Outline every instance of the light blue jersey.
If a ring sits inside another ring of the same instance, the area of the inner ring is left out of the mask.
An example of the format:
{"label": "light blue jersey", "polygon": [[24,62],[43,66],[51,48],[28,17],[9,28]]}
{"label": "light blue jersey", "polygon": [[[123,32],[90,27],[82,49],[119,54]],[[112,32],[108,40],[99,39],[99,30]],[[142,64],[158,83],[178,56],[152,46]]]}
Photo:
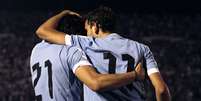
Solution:
{"label": "light blue jersey", "polygon": [[51,44],[43,41],[35,46],[32,51],[30,63],[32,79],[32,81],[34,88],[37,101],[81,101],[82,86],[80,82],[73,73],[80,65],[90,65],[90,64],[87,60],[86,55],[79,49],[75,47],[71,47],[62,45]]}
{"label": "light blue jersey", "polygon": [[[86,54],[89,58],[94,67],[101,73],[123,73],[131,71],[135,69],[134,67],[138,64],[140,60],[144,58],[146,63],[146,67],[149,75],[156,72],[160,72],[158,70],[157,64],[148,46],[145,45],[132,40],[127,39],[120,36],[114,33],[113,33],[104,38],[98,39],[99,38],[94,38],[82,36],[73,35],[71,38],[70,43],[71,45],[80,47]],[[146,93],[143,86],[142,82],[137,81],[133,82],[133,83],[123,87],[116,89],[108,91],[100,92],[95,92],[90,89],[86,86],[84,86],[84,100],[87,101],[144,101],[145,93]]]}

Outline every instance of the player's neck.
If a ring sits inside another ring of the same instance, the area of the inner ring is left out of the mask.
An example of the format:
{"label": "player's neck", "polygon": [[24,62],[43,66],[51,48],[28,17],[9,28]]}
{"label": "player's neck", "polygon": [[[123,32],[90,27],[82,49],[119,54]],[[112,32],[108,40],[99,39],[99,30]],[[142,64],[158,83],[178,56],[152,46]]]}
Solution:
{"label": "player's neck", "polygon": [[100,31],[98,35],[98,38],[104,38],[111,34],[111,32],[104,32]]}

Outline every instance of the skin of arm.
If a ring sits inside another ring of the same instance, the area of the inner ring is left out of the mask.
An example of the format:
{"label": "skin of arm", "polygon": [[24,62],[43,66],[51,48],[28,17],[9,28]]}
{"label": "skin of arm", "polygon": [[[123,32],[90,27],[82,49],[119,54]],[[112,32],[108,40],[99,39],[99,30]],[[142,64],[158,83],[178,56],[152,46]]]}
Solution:
{"label": "skin of arm", "polygon": [[56,44],[59,44],[64,45],[65,43],[65,34],[67,39],[68,37],[70,40],[70,35],[69,37],[68,33],[64,33],[56,30],[56,28],[58,24],[58,23],[61,19],[63,17],[68,14],[75,15],[79,16],[80,15],[76,13],[68,10],[64,10],[66,11],[63,11],[60,13],[50,18],[39,27],[36,31],[36,35],[40,38],[44,40],[46,40],[52,42]]}
{"label": "skin of arm", "polygon": [[100,74],[96,72],[96,71],[93,67],[89,66],[80,66],[80,67],[76,69],[75,74],[79,79],[91,89],[94,91],[100,91],[107,90],[123,86],[128,84],[132,82],[137,79],[144,79],[145,75],[144,76],[145,72],[143,68],[142,69],[142,65],[140,62],[134,71],[126,73],[112,74]]}
{"label": "skin of arm", "polygon": [[171,97],[168,86],[167,86],[159,72],[155,72],[157,73],[154,73],[150,75],[149,76],[150,79],[155,89],[155,92],[157,101],[171,101]]}

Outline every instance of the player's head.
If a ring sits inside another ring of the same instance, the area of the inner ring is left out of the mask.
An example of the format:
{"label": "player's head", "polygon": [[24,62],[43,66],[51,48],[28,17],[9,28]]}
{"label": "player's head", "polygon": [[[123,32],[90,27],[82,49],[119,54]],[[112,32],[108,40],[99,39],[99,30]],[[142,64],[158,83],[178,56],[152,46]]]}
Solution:
{"label": "player's head", "polygon": [[58,30],[68,34],[85,35],[86,35],[86,33],[84,27],[84,20],[82,18],[75,15],[67,15],[65,16],[59,21],[57,29]]}
{"label": "player's head", "polygon": [[94,36],[98,35],[99,33],[99,31],[105,32],[109,32],[109,33],[114,31],[115,30],[116,22],[116,17],[114,13],[111,9],[111,8],[101,6],[101,7],[98,8],[90,12],[84,17],[85,19],[85,28],[87,31],[87,35]]}

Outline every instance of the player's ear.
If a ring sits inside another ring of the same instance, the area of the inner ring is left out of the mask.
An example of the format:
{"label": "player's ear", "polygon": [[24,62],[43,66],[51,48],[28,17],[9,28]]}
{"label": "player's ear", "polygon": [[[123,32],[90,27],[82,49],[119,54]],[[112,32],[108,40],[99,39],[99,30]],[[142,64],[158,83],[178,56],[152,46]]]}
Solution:
{"label": "player's ear", "polygon": [[97,36],[99,32],[99,28],[97,24],[98,23],[93,23],[92,29],[93,33],[95,33]]}

